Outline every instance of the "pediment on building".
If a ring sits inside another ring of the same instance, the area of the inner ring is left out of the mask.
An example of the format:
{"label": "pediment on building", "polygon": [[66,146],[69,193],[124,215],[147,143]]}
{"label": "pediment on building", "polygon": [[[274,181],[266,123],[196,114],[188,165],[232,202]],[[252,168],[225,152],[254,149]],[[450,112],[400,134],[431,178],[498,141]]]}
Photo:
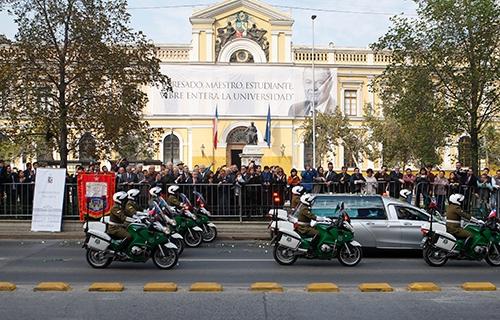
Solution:
{"label": "pediment on building", "polygon": [[220,17],[226,13],[231,13],[237,10],[243,10],[247,9],[258,14],[263,17],[266,17],[269,22],[273,21],[273,22],[286,24],[291,26],[293,24],[293,20],[291,16],[284,12],[280,11],[273,7],[263,2],[255,0],[227,0],[201,10],[195,12],[190,19],[192,23],[214,20]]}

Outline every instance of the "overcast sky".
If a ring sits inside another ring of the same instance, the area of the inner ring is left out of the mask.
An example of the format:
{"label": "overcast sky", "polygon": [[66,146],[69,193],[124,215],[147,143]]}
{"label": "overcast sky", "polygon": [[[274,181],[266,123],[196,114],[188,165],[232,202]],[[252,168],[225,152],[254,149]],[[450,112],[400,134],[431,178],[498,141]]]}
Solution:
{"label": "overcast sky", "polygon": [[[416,6],[412,0],[265,0],[272,5],[306,8],[311,9],[287,8],[279,7],[279,9],[290,13],[295,21],[293,28],[293,44],[311,44],[311,15],[316,13],[316,45],[325,46],[332,42],[339,47],[366,47],[386,32],[390,24],[389,18],[396,14],[414,15]],[[221,1],[197,0],[128,0],[131,17],[131,24],[134,29],[141,30],[156,43],[189,43],[191,39],[191,27],[189,19],[193,11]],[[13,38],[16,32],[16,26],[6,13],[0,12],[0,33],[4,34],[9,38]],[[331,12],[333,10],[342,12]]]}

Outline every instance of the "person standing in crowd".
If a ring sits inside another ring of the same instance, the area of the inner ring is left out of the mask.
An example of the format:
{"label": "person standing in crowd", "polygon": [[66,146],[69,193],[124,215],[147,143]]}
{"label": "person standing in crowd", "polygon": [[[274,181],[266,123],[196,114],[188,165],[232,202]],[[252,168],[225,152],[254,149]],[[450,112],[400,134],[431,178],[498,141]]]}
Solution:
{"label": "person standing in crowd", "polygon": [[490,181],[490,177],[485,173],[484,172],[481,176],[479,181],[477,181],[477,186],[479,198],[479,202],[477,207],[479,208],[482,213],[487,214],[491,208],[490,199],[493,188],[492,184]]}
{"label": "person standing in crowd", "polygon": [[490,169],[486,167],[486,168],[483,169],[482,174],[486,175],[488,179],[488,183],[492,184],[490,183],[492,183],[492,178],[489,173],[490,173]]}
{"label": "person standing in crowd", "polygon": [[459,177],[457,177],[456,172],[457,171],[452,171],[454,172],[450,172],[448,179],[449,185],[449,194],[456,194],[460,193],[461,189],[461,183]]}
{"label": "person standing in crowd", "polygon": [[495,193],[493,197],[493,206],[497,206],[497,210],[500,205],[500,169],[496,171],[496,175],[493,177],[492,178],[492,185]]}
{"label": "person standing in crowd", "polygon": [[404,175],[403,176],[403,188],[411,192],[407,194],[406,201],[410,204],[412,204],[413,196],[413,192],[416,178],[414,174],[412,172],[411,168],[407,168]]}
{"label": "person standing in crowd", "polygon": [[313,192],[316,193],[324,193],[326,190],[326,182],[325,173],[323,167],[319,166],[317,169],[317,175],[314,179],[315,187],[314,185]]}
{"label": "person standing in crowd", "polygon": [[278,205],[282,206],[284,202],[284,199],[287,186],[287,177],[285,173],[284,172],[283,168],[279,167],[276,167],[276,171],[273,177],[273,191],[278,192],[280,199],[280,204]]}
{"label": "person standing in crowd", "polygon": [[338,186],[338,193],[349,193],[350,191],[350,181],[351,177],[347,172],[348,167],[344,166],[341,169],[341,174],[340,172],[337,176]]}
{"label": "person standing in crowd", "polygon": [[301,180],[296,169],[294,167],[290,172],[290,176],[288,177],[287,184],[289,188],[290,189],[301,184]]}
{"label": "person standing in crowd", "polygon": [[465,199],[464,200],[464,210],[468,212],[469,212],[472,207],[473,197],[476,192],[478,179],[477,178],[472,169],[467,170],[467,175],[465,181],[465,185],[463,186]]}
{"label": "person standing in crowd", "polygon": [[429,193],[429,183],[428,174],[426,168],[422,167],[420,170],[419,175],[417,176],[415,181],[416,185],[416,199],[415,206],[420,208],[421,206],[421,201],[423,200],[425,206],[426,197],[428,197]]}
{"label": "person standing in crowd", "polygon": [[14,212],[17,207],[18,185],[19,182],[18,177],[16,170],[12,170],[11,165],[6,165],[8,166],[5,166],[7,176],[5,192],[6,192],[6,196],[7,210],[11,212]]}
{"label": "person standing in crowd", "polygon": [[366,172],[365,183],[363,187],[363,193],[370,195],[373,195],[377,193],[377,180],[374,176],[374,172],[373,169],[369,168]]}
{"label": "person standing in crowd", "polygon": [[356,167],[353,174],[350,178],[350,189],[351,193],[361,193],[366,181],[359,169],[360,168]]}
{"label": "person standing in crowd", "polygon": [[301,172],[301,177],[302,185],[307,193],[311,193],[313,189],[313,185],[314,179],[317,175],[317,171],[308,164],[305,165],[305,170]]}
{"label": "person standing in crowd", "polygon": [[333,164],[334,163],[330,162],[328,164],[328,169],[325,175],[326,182],[326,186],[327,192],[331,193],[335,192],[335,186],[337,179],[337,174],[333,169]]}
{"label": "person standing in crowd", "polygon": [[1,160],[0,158],[0,210],[3,210],[4,206],[5,196],[5,184],[6,184],[8,180],[5,164],[4,160]]}
{"label": "person standing in crowd", "polygon": [[462,164],[459,160],[457,163],[456,161],[456,168],[454,172],[455,175],[459,182],[461,186],[464,186],[466,183],[467,176],[467,172],[462,169]]}
{"label": "person standing in crowd", "polygon": [[444,170],[440,170],[438,176],[435,178],[433,186],[433,194],[435,195],[439,213],[443,213],[445,209],[445,201],[448,193],[449,183],[448,179],[445,176],[445,172]]}
{"label": "person standing in crowd", "polygon": [[387,184],[388,184],[390,180],[390,176],[387,172],[387,166],[383,165],[379,171],[375,174],[375,178],[377,179],[377,193],[381,195],[382,195],[386,192],[387,188]]}
{"label": "person standing in crowd", "polygon": [[400,168],[399,166],[395,166],[394,171],[391,172],[389,178],[390,179],[389,186],[389,196],[393,198],[399,198],[400,191],[402,186],[404,182],[403,178],[403,174],[400,172]]}

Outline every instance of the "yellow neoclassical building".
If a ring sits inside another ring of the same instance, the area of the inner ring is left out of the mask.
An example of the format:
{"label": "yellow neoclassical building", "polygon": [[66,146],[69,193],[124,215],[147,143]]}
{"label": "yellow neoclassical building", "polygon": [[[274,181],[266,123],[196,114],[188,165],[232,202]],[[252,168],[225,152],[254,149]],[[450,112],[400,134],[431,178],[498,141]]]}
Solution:
{"label": "yellow neoclassical building", "polygon": [[[166,98],[155,88],[148,88],[149,103],[145,111],[145,117],[154,128],[161,128],[163,132],[157,159],[163,161],[182,161],[190,166],[211,163],[213,159],[217,165],[238,163],[245,141],[245,130],[253,121],[258,131],[258,144],[264,154],[262,165],[281,165],[287,172],[293,167],[300,169],[312,159],[311,144],[305,137],[301,128],[305,118],[309,116],[313,99],[319,112],[332,112],[336,107],[349,116],[353,127],[359,127],[363,119],[363,106],[368,103],[375,106],[379,104],[377,96],[368,89],[373,77],[382,72],[390,59],[389,54],[376,54],[369,49],[316,46],[314,54],[310,45],[296,45],[292,43],[293,17],[261,1],[253,0],[227,0],[195,12],[190,18],[192,29],[192,40],[190,44],[165,45],[157,44],[162,71],[172,78],[173,91]],[[332,161],[336,169],[346,164],[364,169],[380,165],[366,159],[356,165],[339,145],[335,152],[318,164],[325,166],[327,161]],[[271,116],[271,141],[269,146],[264,140],[268,110]],[[217,128],[218,133],[217,148],[213,149],[213,127],[216,110],[218,115]],[[445,150],[445,163],[450,167],[452,154],[451,150]],[[314,59],[315,69],[315,93],[313,89],[312,63]]]}

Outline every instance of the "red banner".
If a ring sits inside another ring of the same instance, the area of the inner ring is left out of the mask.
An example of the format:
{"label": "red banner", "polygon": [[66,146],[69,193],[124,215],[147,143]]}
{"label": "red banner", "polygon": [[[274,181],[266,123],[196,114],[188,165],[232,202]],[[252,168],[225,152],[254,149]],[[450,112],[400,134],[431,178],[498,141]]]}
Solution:
{"label": "red banner", "polygon": [[79,206],[80,220],[83,221],[88,214],[89,219],[99,219],[104,215],[108,215],[113,205],[113,201],[112,197],[115,191],[115,177],[114,173],[84,173],[78,175],[77,185],[78,193]]}

